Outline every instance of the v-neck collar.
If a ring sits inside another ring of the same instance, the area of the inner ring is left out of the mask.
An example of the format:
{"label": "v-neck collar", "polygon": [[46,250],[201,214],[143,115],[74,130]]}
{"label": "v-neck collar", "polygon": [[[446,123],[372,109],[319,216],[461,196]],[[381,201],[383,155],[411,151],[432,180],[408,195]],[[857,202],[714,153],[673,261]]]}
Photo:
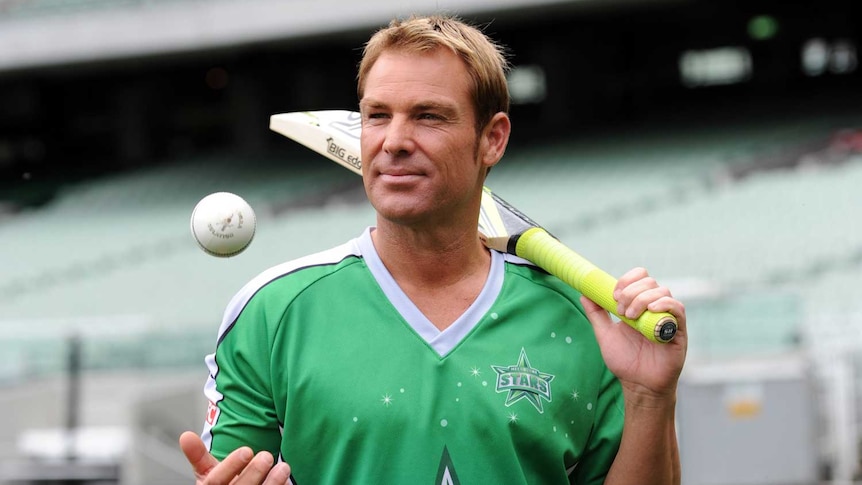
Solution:
{"label": "v-neck collar", "polygon": [[501,291],[504,275],[504,257],[497,251],[491,251],[491,261],[489,274],[482,290],[470,307],[442,332],[424,315],[399,286],[381,260],[373,244],[371,237],[371,228],[367,228],[357,240],[363,257],[371,273],[390,302],[408,325],[442,357],[446,355],[465,338],[482,319],[491,307]]}

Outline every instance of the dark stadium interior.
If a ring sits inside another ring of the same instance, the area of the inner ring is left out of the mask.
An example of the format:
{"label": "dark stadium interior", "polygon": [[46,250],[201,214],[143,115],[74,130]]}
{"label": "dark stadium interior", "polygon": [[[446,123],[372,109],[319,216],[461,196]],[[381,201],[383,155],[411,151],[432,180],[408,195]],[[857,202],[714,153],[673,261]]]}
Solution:
{"label": "dark stadium interior", "polygon": [[[518,10],[475,19],[509,48],[513,65],[538,65],[545,73],[547,88],[543,101],[512,106],[515,145],[550,137],[578,137],[609,130],[652,129],[676,123],[688,125],[850,109],[860,104],[862,72],[855,68],[843,73],[806,74],[800,67],[800,48],[808,39],[847,40],[855,50],[862,28],[858,1],[825,0],[800,2],[626,2],[574,4],[552,9]],[[229,49],[0,72],[0,190],[8,210],[46,202],[57,186],[108,172],[161,163],[184,157],[217,153],[249,158],[296,149],[266,129],[268,116],[277,112],[355,107],[355,68],[367,30],[317,38],[249,44]],[[753,68],[750,77],[741,83],[691,88],[680,81],[680,56],[683,51],[723,47],[740,45],[749,51]],[[769,38],[756,38],[750,29],[753,17],[768,15],[777,26]]]}

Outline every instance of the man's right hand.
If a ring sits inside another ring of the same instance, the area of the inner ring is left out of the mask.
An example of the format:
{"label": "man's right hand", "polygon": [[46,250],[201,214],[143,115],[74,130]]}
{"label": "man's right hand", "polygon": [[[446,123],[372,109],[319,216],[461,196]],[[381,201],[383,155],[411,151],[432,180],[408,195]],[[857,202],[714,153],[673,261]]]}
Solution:
{"label": "man's right hand", "polygon": [[232,452],[221,462],[208,452],[206,446],[197,434],[187,430],[179,437],[179,445],[193,469],[197,485],[285,485],[289,483],[290,467],[285,463],[278,463],[273,467],[274,457],[268,452],[263,451],[255,455],[249,447],[242,447]]}

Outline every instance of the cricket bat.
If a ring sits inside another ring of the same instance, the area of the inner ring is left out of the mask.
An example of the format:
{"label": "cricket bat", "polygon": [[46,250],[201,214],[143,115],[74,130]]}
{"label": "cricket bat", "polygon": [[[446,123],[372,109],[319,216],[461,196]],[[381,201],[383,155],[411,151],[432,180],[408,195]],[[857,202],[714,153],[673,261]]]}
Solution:
{"label": "cricket bat", "polygon": [[[479,237],[488,248],[512,254],[527,260],[560,279],[638,331],[651,341],[662,343],[671,342],[677,331],[678,325],[674,316],[666,312],[657,313],[646,311],[636,319],[629,319],[616,313],[617,302],[612,297],[617,280],[566,246],[538,224],[485,187],[483,193],[478,225]],[[270,129],[297,142],[360,175],[362,166],[360,144],[361,118],[359,113],[345,110],[326,110],[320,111],[292,112],[272,115],[270,119]]]}

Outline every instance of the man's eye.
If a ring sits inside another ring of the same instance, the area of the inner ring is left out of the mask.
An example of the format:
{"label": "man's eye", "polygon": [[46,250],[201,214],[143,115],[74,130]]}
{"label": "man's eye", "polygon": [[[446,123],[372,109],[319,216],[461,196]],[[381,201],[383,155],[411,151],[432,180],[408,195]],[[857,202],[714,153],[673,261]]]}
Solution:
{"label": "man's eye", "polygon": [[439,120],[443,118],[438,115],[433,113],[423,113],[419,115],[419,119],[428,120]]}
{"label": "man's eye", "polygon": [[384,112],[372,112],[365,115],[363,121],[367,123],[377,123],[387,119],[388,115]]}

